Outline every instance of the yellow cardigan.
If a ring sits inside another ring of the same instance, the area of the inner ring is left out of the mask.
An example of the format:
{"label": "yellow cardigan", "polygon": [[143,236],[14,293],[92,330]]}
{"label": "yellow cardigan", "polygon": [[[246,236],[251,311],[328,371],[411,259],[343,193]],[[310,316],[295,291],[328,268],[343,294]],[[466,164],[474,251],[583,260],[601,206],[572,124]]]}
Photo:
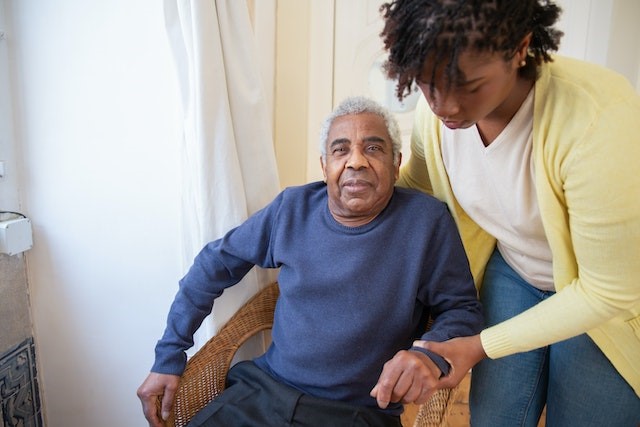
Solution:
{"label": "yellow cardigan", "polygon": [[[490,358],[497,358],[541,347],[587,332],[640,397],[640,97],[623,77],[601,67],[568,58],[555,57],[553,62],[542,66],[535,85],[533,145],[537,195],[545,232],[553,254],[553,274],[557,294],[514,318],[481,332],[482,346]],[[477,285],[481,283],[485,266],[495,246],[495,240],[470,219],[458,204],[452,192],[441,156],[441,124],[421,98],[417,111],[411,144],[412,154],[407,165],[402,168],[398,185],[420,189],[434,195],[447,203],[458,225]]]}

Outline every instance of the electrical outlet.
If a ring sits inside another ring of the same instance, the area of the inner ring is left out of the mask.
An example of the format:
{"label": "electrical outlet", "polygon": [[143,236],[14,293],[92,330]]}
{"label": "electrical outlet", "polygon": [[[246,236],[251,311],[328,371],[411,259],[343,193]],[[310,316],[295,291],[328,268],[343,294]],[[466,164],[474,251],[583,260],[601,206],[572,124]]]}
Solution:
{"label": "electrical outlet", "polygon": [[11,255],[14,255],[25,251],[31,249],[33,243],[32,236],[31,221],[27,218],[19,218],[4,221],[0,221],[0,253]]}

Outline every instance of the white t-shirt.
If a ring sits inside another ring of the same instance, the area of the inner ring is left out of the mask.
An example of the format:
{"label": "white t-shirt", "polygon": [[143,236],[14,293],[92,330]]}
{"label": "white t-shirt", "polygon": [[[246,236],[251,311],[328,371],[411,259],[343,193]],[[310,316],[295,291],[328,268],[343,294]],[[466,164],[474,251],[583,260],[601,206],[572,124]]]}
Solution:
{"label": "white t-shirt", "polygon": [[507,263],[527,282],[542,290],[554,290],[551,251],[542,225],[535,188],[535,174],[532,156],[533,100],[533,89],[516,114],[502,132],[489,146],[485,147],[475,125],[466,129],[452,130],[443,125],[442,153],[444,162],[454,194],[462,208],[481,227],[497,239],[498,248]]}

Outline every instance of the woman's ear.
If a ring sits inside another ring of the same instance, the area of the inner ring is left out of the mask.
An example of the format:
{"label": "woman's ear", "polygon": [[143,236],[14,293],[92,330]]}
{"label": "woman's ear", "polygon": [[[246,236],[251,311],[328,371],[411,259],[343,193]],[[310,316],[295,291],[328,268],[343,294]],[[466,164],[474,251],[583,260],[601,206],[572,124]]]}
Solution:
{"label": "woman's ear", "polygon": [[524,37],[519,44],[515,55],[518,63],[522,64],[526,60],[528,53],[529,48],[532,38],[532,32],[528,32]]}

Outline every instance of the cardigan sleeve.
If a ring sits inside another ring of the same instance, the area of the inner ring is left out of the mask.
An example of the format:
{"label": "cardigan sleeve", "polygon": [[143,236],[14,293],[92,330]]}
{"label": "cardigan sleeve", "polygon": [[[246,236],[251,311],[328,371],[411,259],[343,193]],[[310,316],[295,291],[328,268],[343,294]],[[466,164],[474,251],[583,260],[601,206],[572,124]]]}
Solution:
{"label": "cardigan sleeve", "polygon": [[433,195],[433,191],[426,165],[424,150],[424,132],[425,108],[428,108],[423,98],[421,98],[416,108],[415,119],[411,136],[411,154],[406,165],[401,168],[400,176],[396,184],[401,187],[417,189],[425,193]]}
{"label": "cardigan sleeve", "polygon": [[[544,171],[549,182],[548,189],[540,199],[545,228],[553,253],[554,272],[557,294],[512,319],[483,331],[481,335],[483,346],[489,357],[496,358],[548,345],[596,329],[617,316],[630,317],[632,309],[637,308],[640,300],[640,197],[640,176],[638,170],[640,123],[640,99],[629,86],[625,93],[610,75],[608,79],[596,79],[600,85],[608,83],[610,88],[598,88],[601,93],[613,94],[605,101],[594,100],[591,109],[573,103],[580,103],[582,98],[560,98],[563,92],[556,96],[555,105],[536,118],[548,123],[540,131],[548,143],[539,154],[545,157],[544,163],[537,162],[536,172]],[[572,81],[563,85],[587,86]],[[551,124],[554,119],[564,124]],[[563,114],[572,119],[561,120]]]}

